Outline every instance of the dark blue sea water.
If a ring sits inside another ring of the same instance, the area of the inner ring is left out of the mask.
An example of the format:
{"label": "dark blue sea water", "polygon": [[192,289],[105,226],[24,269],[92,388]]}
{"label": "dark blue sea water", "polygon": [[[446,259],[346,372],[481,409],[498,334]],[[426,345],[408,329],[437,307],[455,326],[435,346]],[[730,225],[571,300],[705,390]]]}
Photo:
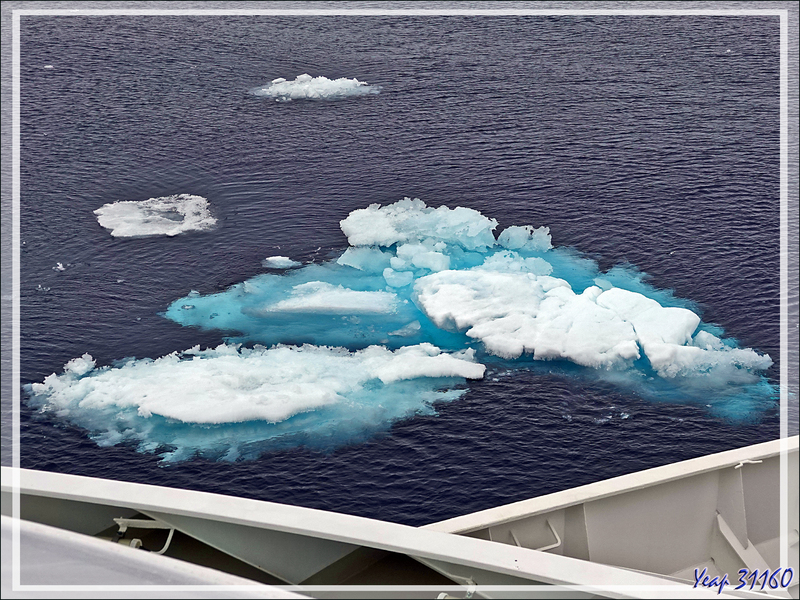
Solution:
{"label": "dark blue sea water", "polygon": [[[432,206],[468,206],[509,225],[549,225],[555,246],[573,247],[606,269],[625,264],[647,274],[650,285],[691,301],[706,323],[716,324],[742,345],[770,355],[776,363],[765,374],[776,385],[779,371],[779,216],[778,17],[24,17],[21,28],[21,240],[21,383],[36,383],[87,351],[103,366],[125,357],[153,357],[222,341],[226,333],[183,327],[161,315],[172,302],[193,290],[208,295],[263,272],[261,259],[278,254],[307,262],[336,258],[348,245],[338,223],[355,209],[417,196]],[[437,414],[407,418],[364,440],[324,451],[298,446],[275,449],[252,460],[229,462],[198,458],[167,465],[132,445],[99,447],[84,430],[22,403],[22,467],[195,489],[339,511],[411,524],[422,524],[667,463],[777,438],[780,424],[775,403],[733,420],[698,403],[658,402],[582,371],[544,364],[507,373],[497,364],[459,400],[437,406]],[[207,197],[219,224],[214,230],[171,237],[113,238],[97,223],[93,210],[116,200],[142,200],[183,192]],[[293,78],[301,73],[358,79],[383,88],[378,95],[338,100],[277,103],[248,91],[277,77]]]}

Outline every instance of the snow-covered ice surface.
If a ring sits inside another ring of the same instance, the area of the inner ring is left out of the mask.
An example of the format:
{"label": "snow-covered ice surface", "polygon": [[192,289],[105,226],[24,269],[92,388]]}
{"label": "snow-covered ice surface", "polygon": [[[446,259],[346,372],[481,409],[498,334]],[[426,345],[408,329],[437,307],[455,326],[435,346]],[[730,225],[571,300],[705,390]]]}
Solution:
{"label": "snow-covered ice surface", "polygon": [[[553,248],[548,227],[511,226],[495,237],[496,221],[470,208],[428,207],[422,200],[406,198],[388,206],[373,205],[353,211],[340,225],[351,246],[337,259],[276,274],[259,275],[219,293],[204,296],[194,292],[171,303],[164,316],[182,325],[241,333],[222,346],[98,368],[89,354],[68,362],[64,373],[28,387],[33,403],[87,429],[103,445],[134,439],[142,449],[161,452],[171,461],[199,453],[224,457],[254,456],[266,446],[286,443],[331,446],[361,439],[399,419],[433,410],[432,401],[457,399],[465,379],[482,378],[486,362],[518,370],[539,361],[576,365],[652,398],[707,404],[712,396],[715,410],[734,418],[774,403],[775,390],[760,373],[772,364],[770,357],[738,345],[669,294],[649,287],[635,274],[619,269],[600,274],[595,264],[567,249]],[[266,268],[287,268],[299,264],[278,255],[265,260]]]}
{"label": "snow-covered ice surface", "polygon": [[260,443],[287,436],[301,436],[311,445],[324,446],[332,436],[342,443],[382,429],[396,419],[432,412],[432,402],[453,400],[465,392],[453,388],[468,379],[482,378],[485,366],[474,362],[474,351],[446,354],[428,343],[391,350],[374,345],[354,353],[342,348],[308,346],[241,349],[238,345],[223,344],[213,349],[201,350],[197,347],[156,359],[130,360],[113,367],[98,368],[90,354],[71,360],[64,368],[64,374],[52,374],[41,383],[28,386],[36,404],[89,430],[100,445],[110,445],[126,441],[136,441],[145,451],[173,447],[163,458],[173,460],[190,456],[196,452],[230,459],[257,454]]}
{"label": "snow-covered ice surface", "polygon": [[104,205],[95,211],[98,223],[103,227],[110,230],[111,235],[115,237],[131,237],[165,235],[173,236],[190,231],[200,231],[212,228],[216,223],[216,219],[212,216],[207,199],[200,196],[187,194],[178,194],[164,197],[154,198],[143,201],[120,201]]}
{"label": "snow-covered ice surface", "polygon": [[252,93],[258,96],[263,96],[273,98],[277,101],[286,102],[299,99],[326,100],[334,100],[349,97],[380,93],[380,86],[370,85],[355,78],[344,78],[330,79],[324,76],[313,77],[308,74],[300,74],[295,80],[289,81],[284,78],[276,78],[269,84],[253,89]]}
{"label": "snow-covered ice surface", "polygon": [[262,262],[263,267],[273,269],[286,269],[301,266],[302,263],[293,260],[287,257],[281,256],[272,256],[264,259]]}

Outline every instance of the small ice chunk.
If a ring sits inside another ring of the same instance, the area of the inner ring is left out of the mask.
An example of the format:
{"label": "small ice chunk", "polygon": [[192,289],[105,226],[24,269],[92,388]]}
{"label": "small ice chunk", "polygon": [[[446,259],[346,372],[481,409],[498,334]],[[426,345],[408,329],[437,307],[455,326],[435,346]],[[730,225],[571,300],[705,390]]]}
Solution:
{"label": "small ice chunk", "polygon": [[349,79],[344,77],[333,80],[323,76],[313,77],[308,74],[303,74],[296,77],[295,81],[289,81],[281,77],[273,79],[269,85],[256,88],[251,91],[254,95],[274,98],[280,101],[286,102],[299,99],[341,99],[346,97],[376,94],[380,92],[380,86],[370,85],[355,78]]}
{"label": "small ice chunk", "polygon": [[497,225],[497,220],[487,218],[474,209],[459,207],[453,209],[443,206],[435,209],[427,207],[423,200],[407,198],[383,207],[378,204],[372,204],[368,208],[352,211],[347,218],[341,221],[340,225],[351,246],[378,246],[387,247],[401,243],[420,243],[426,240],[457,245],[469,250],[482,250],[495,245],[495,238],[492,232]]}
{"label": "small ice chunk", "polygon": [[390,287],[399,288],[409,285],[414,279],[414,274],[409,271],[396,271],[388,267],[383,272],[383,276],[387,283]]}
{"label": "small ice chunk", "polygon": [[86,353],[80,357],[72,359],[65,365],[64,369],[67,374],[75,376],[80,376],[84,375],[95,368],[96,364],[94,359],[90,354]]}
{"label": "small ice chunk", "polygon": [[348,266],[365,272],[374,273],[381,273],[389,264],[391,255],[376,248],[358,247],[360,248],[350,247],[344,253],[336,262],[341,265]]}
{"label": "small ice chunk", "polygon": [[702,330],[697,332],[692,342],[692,345],[708,350],[720,350],[724,349],[724,345],[719,338],[708,332]]}
{"label": "small ice chunk", "polygon": [[406,261],[394,255],[390,260],[390,267],[396,271],[401,271],[412,270],[412,266]]}
{"label": "small ice chunk", "polygon": [[526,272],[538,275],[550,275],[553,270],[551,264],[539,257],[523,258],[516,252],[510,251],[501,251],[489,256],[484,260],[483,264],[478,266],[477,269],[504,272]]}
{"label": "small ice chunk", "polygon": [[263,259],[262,263],[262,267],[273,269],[287,269],[301,266],[301,263],[284,256],[274,256]]}
{"label": "small ice chunk", "polygon": [[143,201],[120,201],[104,205],[94,211],[101,226],[111,231],[113,237],[128,237],[162,235],[173,236],[189,231],[199,231],[208,230],[216,224],[216,220],[209,211],[207,199],[200,196],[185,194],[154,198]]}
{"label": "small ice chunk", "polygon": [[448,270],[450,266],[450,257],[439,252],[432,251],[429,245],[417,243],[406,243],[398,246],[396,253],[398,258],[418,268],[424,268],[435,272]]}
{"label": "small ice chunk", "polygon": [[610,289],[614,287],[612,283],[606,279],[600,277],[596,277],[593,281],[596,286],[605,291]]}
{"label": "small ice chunk", "polygon": [[419,333],[421,329],[421,325],[419,321],[414,321],[409,323],[403,327],[397,330],[388,333],[390,336],[405,337],[410,337],[415,335]]}
{"label": "small ice chunk", "polygon": [[524,249],[532,251],[545,251],[552,248],[551,239],[548,227],[540,227],[536,230],[531,226],[512,226],[505,229],[498,237],[498,243],[502,246],[510,250],[515,250]]}

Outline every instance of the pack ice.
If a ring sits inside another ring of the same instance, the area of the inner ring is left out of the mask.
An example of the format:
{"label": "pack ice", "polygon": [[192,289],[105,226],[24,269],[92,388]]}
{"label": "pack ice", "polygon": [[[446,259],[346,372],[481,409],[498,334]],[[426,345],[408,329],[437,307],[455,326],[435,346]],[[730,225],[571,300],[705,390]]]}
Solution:
{"label": "pack ice", "polygon": [[[219,294],[177,300],[167,309],[167,317],[185,325],[241,331],[243,340],[277,344],[294,335],[293,342],[340,345],[354,348],[376,343],[392,346],[428,342],[453,350],[468,347],[505,359],[564,360],[595,369],[642,369],[663,378],[706,375],[732,367],[749,372],[766,369],[772,364],[770,358],[716,337],[695,312],[680,306],[664,306],[646,294],[650,291],[637,278],[629,276],[628,289],[610,284],[592,264],[552,245],[547,227],[511,226],[494,238],[497,222],[470,208],[427,207],[421,200],[407,198],[388,206],[373,205],[354,211],[340,224],[350,246],[337,261],[304,267],[281,276],[264,274]],[[411,335],[397,336],[392,334],[414,322],[420,324]]]}
{"label": "pack ice", "polygon": [[432,411],[433,401],[457,399],[466,380],[483,377],[485,363],[500,362],[515,369],[548,362],[555,368],[580,368],[631,387],[643,397],[683,402],[712,402],[734,419],[774,405],[775,389],[761,373],[773,363],[768,356],[738,345],[714,325],[704,323],[688,304],[643,283],[641,275],[617,268],[605,273],[569,248],[553,248],[548,227],[510,226],[495,237],[497,222],[470,208],[429,207],[419,199],[406,198],[388,206],[373,205],[354,211],[339,224],[350,245],[338,259],[302,267],[285,257],[272,257],[264,262],[266,269],[297,267],[279,273],[264,273],[221,292],[203,296],[194,292],[171,303],[164,315],[185,326],[240,332],[218,348],[99,368],[88,355],[69,362],[64,371],[28,388],[33,403],[89,430],[101,444],[134,439],[142,449],[162,452],[169,461],[198,453],[231,458],[254,455],[277,444],[349,443],[386,428],[397,419]]}

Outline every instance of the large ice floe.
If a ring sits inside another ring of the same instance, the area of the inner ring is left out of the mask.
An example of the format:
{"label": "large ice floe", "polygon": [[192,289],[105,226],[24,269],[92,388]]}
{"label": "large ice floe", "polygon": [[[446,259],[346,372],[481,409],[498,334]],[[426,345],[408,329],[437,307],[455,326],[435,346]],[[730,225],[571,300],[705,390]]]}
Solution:
{"label": "large ice floe", "polygon": [[449,355],[429,344],[409,346],[393,351],[375,345],[353,353],[343,348],[304,346],[243,349],[237,345],[222,344],[216,348],[202,351],[197,347],[154,360],[131,360],[114,367],[97,368],[90,354],[69,361],[61,375],[51,374],[43,383],[30,385],[30,393],[44,409],[87,428],[101,446],[133,440],[146,450],[167,449],[166,460],[182,459],[198,451],[214,456],[231,458],[256,455],[264,442],[286,437],[311,445],[323,445],[331,438],[348,439],[371,434],[397,419],[432,411],[432,402],[453,400],[465,392],[452,388],[467,378],[482,378],[485,366],[475,362],[473,350]]}
{"label": "large ice floe", "polygon": [[190,231],[200,231],[210,229],[216,224],[216,220],[211,214],[207,199],[200,196],[187,194],[179,194],[165,197],[153,198],[142,201],[120,201],[104,205],[94,212],[100,225],[109,230],[113,237],[130,237],[164,235],[173,236]]}
{"label": "large ice floe", "polygon": [[[281,276],[263,274],[216,295],[178,299],[168,308],[166,315],[180,324],[242,332],[240,340],[271,344],[283,342],[342,345],[353,348],[376,343],[396,347],[425,341],[453,350],[473,345],[484,353],[505,359],[564,360],[595,369],[640,369],[663,378],[709,374],[712,370],[732,367],[752,372],[770,367],[770,358],[716,337],[692,310],[679,306],[664,306],[647,295],[647,288],[638,278],[617,276],[617,285],[596,271],[595,264],[577,257],[569,251],[552,247],[548,228],[510,226],[496,239],[493,232],[498,223],[469,208],[429,208],[420,200],[407,198],[389,206],[374,206],[354,211],[340,224],[351,246],[335,261],[305,267]],[[416,323],[413,334],[398,336],[395,332]]]}
{"label": "large ice floe", "polygon": [[[197,453],[231,458],[252,455],[277,444],[335,445],[361,439],[401,418],[433,411],[432,402],[460,397],[466,379],[481,378],[488,362],[512,369],[547,364],[566,373],[585,372],[628,386],[644,397],[715,405],[721,412],[737,418],[774,404],[774,387],[759,373],[773,364],[769,357],[724,338],[720,328],[704,323],[688,304],[643,283],[641,275],[619,268],[600,274],[595,263],[566,248],[553,248],[547,227],[511,226],[495,237],[496,221],[468,208],[429,207],[420,200],[407,198],[388,206],[373,205],[352,212],[340,225],[350,245],[338,259],[255,277],[219,293],[203,296],[195,292],[170,304],[164,316],[183,325],[227,332],[227,343],[209,351],[196,349],[154,360],[131,361],[115,367],[97,368],[89,355],[71,361],[61,373],[29,387],[32,402],[89,430],[103,444],[134,439],[142,449],[163,451],[169,460]],[[264,266],[294,266],[277,257]]]}
{"label": "large ice floe", "polygon": [[323,76],[313,77],[307,73],[297,76],[295,80],[289,81],[284,78],[275,78],[270,84],[255,88],[251,91],[254,95],[274,98],[277,101],[286,102],[299,99],[324,100],[334,100],[348,97],[375,94],[380,93],[380,86],[370,85],[355,78],[338,78],[332,80]]}

